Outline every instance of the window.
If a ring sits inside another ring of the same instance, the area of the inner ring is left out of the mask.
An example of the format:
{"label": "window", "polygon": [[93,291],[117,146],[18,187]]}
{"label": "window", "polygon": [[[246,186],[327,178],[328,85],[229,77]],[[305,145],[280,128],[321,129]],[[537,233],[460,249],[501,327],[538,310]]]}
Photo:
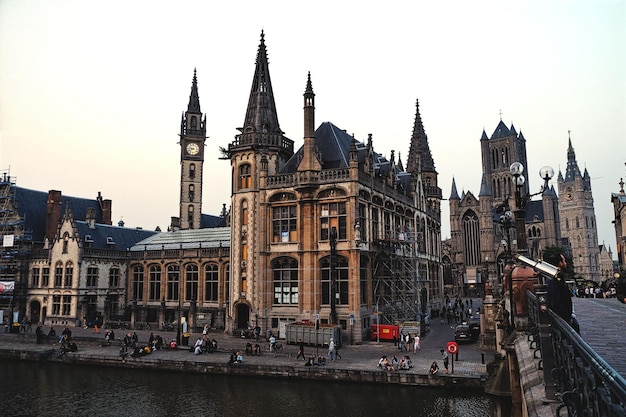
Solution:
{"label": "window", "polygon": [[118,267],[112,267],[109,271],[109,288],[118,288],[119,286],[120,271]]}
{"label": "window", "polygon": [[241,217],[241,221],[242,225],[247,225],[248,223],[248,204],[246,200],[242,201]]}
{"label": "window", "polygon": [[64,254],[68,253],[69,234],[70,233],[65,232],[63,236],[63,242],[62,253]]}
{"label": "window", "polygon": [[189,165],[189,177],[190,179],[194,179],[196,175],[196,167],[193,163]]}
{"label": "window", "polygon": [[188,218],[188,222],[189,224],[193,224],[194,216],[194,207],[193,205],[189,205],[188,208],[188,212],[187,214]]}
{"label": "window", "polygon": [[54,287],[61,287],[63,278],[63,266],[61,261],[57,262],[55,268],[54,283]]}
{"label": "window", "polygon": [[242,189],[251,188],[251,168],[249,164],[244,164],[239,167],[239,188]]}
{"label": "window", "polygon": [[86,282],[86,286],[89,287],[97,287],[98,279],[98,268],[93,266],[89,266],[87,270]]}
{"label": "window", "polygon": [[274,293],[274,304],[298,304],[298,264],[296,260],[291,258],[279,258],[272,262]]}
{"label": "window", "polygon": [[144,270],[142,266],[135,266],[133,270],[133,278],[132,293],[131,295],[133,300],[143,300],[143,288],[144,274]]}
{"label": "window", "polygon": [[73,265],[71,262],[67,262],[65,268],[65,279],[64,286],[67,288],[71,288],[73,283]]}
{"label": "window", "polygon": [[187,265],[185,273],[185,280],[186,284],[185,289],[185,299],[189,301],[190,300],[198,300],[198,265]]}
{"label": "window", "polygon": [[[348,265],[347,258],[340,256],[336,256],[337,259],[335,267],[336,281],[336,290],[335,295],[336,305],[348,304]],[[328,305],[330,304],[331,290],[331,257],[329,256],[322,259],[321,263],[322,283],[322,304]]]}
{"label": "window", "polygon": [[40,269],[38,268],[33,268],[32,271],[32,286],[35,287],[39,287],[40,281]]}
{"label": "window", "polygon": [[329,240],[330,232],[334,226],[337,230],[337,239],[344,240],[347,238],[347,227],[346,204],[342,202],[337,202],[333,203],[321,204],[321,240]]}
{"label": "window", "polygon": [[193,202],[195,197],[195,188],[193,184],[190,184],[188,188],[188,195],[189,201]]}
{"label": "window", "polygon": [[50,269],[46,267],[44,268],[42,268],[42,272],[41,283],[42,287],[44,287],[45,288],[49,286],[49,283]]}
{"label": "window", "polygon": [[53,299],[52,312],[53,315],[60,315],[61,309],[61,295],[53,295]]}
{"label": "window", "polygon": [[273,242],[289,242],[297,240],[297,234],[296,227],[297,223],[296,216],[296,206],[294,205],[287,206],[273,207],[272,212]]}
{"label": "window", "polygon": [[167,269],[167,300],[174,301],[179,301],[179,287],[180,273],[180,269],[178,265],[169,265]]}
{"label": "window", "polygon": [[71,311],[71,296],[69,295],[63,295],[62,300],[62,315],[67,316],[69,316]]}
{"label": "window", "polygon": [[380,232],[379,231],[379,210],[376,208],[372,208],[372,235],[373,239],[379,238],[378,237]]}
{"label": "window", "polygon": [[160,290],[161,286],[161,269],[159,265],[151,265],[149,268],[149,277],[150,281],[149,300],[160,300],[161,296]]}
{"label": "window", "polygon": [[218,301],[218,266],[213,264],[205,265],[205,301]]}

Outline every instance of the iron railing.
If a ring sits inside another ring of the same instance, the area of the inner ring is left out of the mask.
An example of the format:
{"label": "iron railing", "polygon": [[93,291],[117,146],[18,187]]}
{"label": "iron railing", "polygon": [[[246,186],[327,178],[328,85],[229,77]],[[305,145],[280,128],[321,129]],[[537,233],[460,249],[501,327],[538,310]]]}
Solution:
{"label": "iron railing", "polygon": [[[540,349],[542,358],[539,364],[550,375],[545,381],[547,395],[550,388],[548,385],[553,383],[556,390],[556,397],[562,402],[557,408],[557,416],[564,408],[570,417],[626,417],[626,380],[589,346],[571,326],[551,310],[542,309],[541,294],[536,295],[527,290],[529,305],[529,339],[532,339],[531,348],[535,346]],[[549,319],[550,339],[540,338],[543,317]],[[551,339],[551,343],[544,342]]]}

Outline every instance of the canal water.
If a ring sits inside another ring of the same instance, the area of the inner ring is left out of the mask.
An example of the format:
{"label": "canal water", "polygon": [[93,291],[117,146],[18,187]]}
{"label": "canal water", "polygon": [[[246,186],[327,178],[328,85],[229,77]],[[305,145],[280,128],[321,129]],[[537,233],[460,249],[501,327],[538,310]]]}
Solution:
{"label": "canal water", "polygon": [[12,417],[25,416],[73,416],[125,416],[134,417],[151,416],[282,417],[334,416],[375,417],[385,416],[406,417],[492,417],[496,405],[493,399],[477,391],[390,385],[362,384],[191,374],[163,371],[93,367],[52,363],[40,363],[0,360],[0,416]]}

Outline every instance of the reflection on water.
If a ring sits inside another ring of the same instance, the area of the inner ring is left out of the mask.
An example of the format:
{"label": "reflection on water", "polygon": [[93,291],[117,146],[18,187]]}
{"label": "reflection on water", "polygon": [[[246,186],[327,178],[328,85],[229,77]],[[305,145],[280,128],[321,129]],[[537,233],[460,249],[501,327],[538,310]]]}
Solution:
{"label": "reflection on water", "polygon": [[5,416],[191,416],[247,417],[262,416],[281,417],[337,416],[372,417],[388,416],[417,417],[489,417],[495,405],[492,399],[475,391],[442,389],[389,385],[335,383],[331,382],[188,374],[163,371],[116,369],[57,364],[23,362],[0,360],[0,415]]}

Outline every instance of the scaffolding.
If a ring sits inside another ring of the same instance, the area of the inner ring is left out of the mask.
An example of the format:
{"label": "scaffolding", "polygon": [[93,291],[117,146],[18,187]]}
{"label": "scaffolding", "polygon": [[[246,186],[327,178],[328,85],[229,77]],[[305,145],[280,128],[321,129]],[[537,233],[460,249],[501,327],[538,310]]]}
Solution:
{"label": "scaffolding", "polygon": [[28,262],[32,237],[32,232],[26,232],[24,225],[24,220],[19,214],[17,208],[15,178],[10,176],[10,171],[0,171],[0,237],[2,241],[0,248],[0,281],[13,283],[13,291],[7,294],[3,293],[0,297],[0,308],[12,311],[17,307],[20,311],[25,307],[22,302],[25,298],[26,280],[28,273]]}
{"label": "scaffolding", "polygon": [[399,322],[421,320],[423,311],[422,306],[424,301],[419,298],[425,288],[425,278],[421,277],[418,268],[418,260],[419,234],[412,232],[404,232],[391,235],[386,239],[374,240],[373,273],[373,285],[374,299],[381,324],[393,324]]}

